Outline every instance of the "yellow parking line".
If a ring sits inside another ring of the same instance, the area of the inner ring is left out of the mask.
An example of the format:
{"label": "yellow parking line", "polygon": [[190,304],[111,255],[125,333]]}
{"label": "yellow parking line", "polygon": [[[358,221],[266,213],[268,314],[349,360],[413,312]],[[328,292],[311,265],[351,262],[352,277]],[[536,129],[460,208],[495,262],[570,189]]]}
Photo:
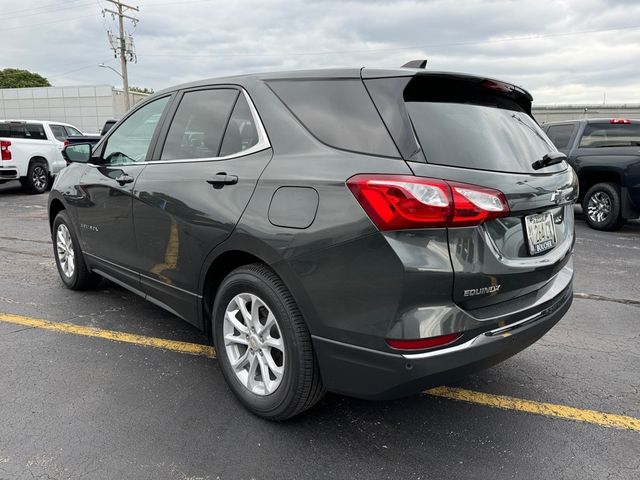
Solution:
{"label": "yellow parking line", "polygon": [[607,427],[640,431],[640,419],[627,416],[571,407],[567,406],[521,399],[508,396],[490,394],[457,388],[445,387],[437,387],[423,392],[430,395],[508,410],[513,410],[551,417],[583,422]]}
{"label": "yellow parking line", "polygon": [[[429,395],[502,409],[524,412],[550,417],[576,421],[612,428],[640,431],[640,419],[627,416],[571,407],[562,405],[540,402],[449,387],[437,387],[423,392]],[[215,350],[212,346],[177,341],[77,325],[68,323],[54,322],[0,312],[0,321],[16,325],[103,339],[163,349],[181,353],[216,358]]]}
{"label": "yellow parking line", "polygon": [[183,353],[194,355],[205,356],[211,358],[215,358],[215,351],[213,347],[206,345],[170,340],[102,329],[77,325],[73,324],[54,322],[22,316],[3,313],[0,313],[0,321],[4,322],[28,327],[110,340],[120,342],[158,348]]}

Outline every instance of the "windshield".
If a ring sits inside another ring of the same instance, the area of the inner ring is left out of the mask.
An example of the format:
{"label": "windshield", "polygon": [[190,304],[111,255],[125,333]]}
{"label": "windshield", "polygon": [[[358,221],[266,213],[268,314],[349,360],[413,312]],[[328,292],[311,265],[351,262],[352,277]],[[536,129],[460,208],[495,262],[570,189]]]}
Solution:
{"label": "windshield", "polygon": [[640,124],[602,124],[594,123],[586,126],[579,146],[583,148],[599,148],[610,147],[633,146],[640,146]]}
{"label": "windshield", "polygon": [[465,103],[435,102],[414,102],[408,101],[406,105],[413,125],[426,157],[428,163],[468,168],[516,173],[548,173],[564,170],[566,166],[565,162],[545,168],[543,172],[538,172],[531,167],[532,163],[543,158],[544,155],[556,149],[546,135],[529,115],[520,110]]}

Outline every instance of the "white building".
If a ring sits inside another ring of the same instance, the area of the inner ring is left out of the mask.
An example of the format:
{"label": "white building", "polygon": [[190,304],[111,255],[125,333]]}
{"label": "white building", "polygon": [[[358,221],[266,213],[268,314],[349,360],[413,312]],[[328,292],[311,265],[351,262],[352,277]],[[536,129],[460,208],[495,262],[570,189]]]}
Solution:
{"label": "white building", "polygon": [[[123,91],[108,85],[91,85],[90,86],[60,87],[22,88],[0,89],[0,119],[42,120],[66,122],[75,126],[87,134],[99,133],[106,120],[121,118],[125,112]],[[145,94],[129,92],[131,106],[146,97]]]}
{"label": "white building", "polygon": [[640,104],[598,104],[572,105],[552,105],[540,106],[534,105],[532,109],[533,115],[540,124],[548,122],[590,118],[617,118],[640,119]]}

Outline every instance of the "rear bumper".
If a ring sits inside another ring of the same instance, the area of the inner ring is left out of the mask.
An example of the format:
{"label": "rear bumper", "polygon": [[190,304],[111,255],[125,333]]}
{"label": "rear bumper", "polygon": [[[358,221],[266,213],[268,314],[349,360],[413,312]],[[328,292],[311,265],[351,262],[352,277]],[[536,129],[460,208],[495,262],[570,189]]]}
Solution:
{"label": "rear bumper", "polygon": [[572,287],[570,283],[552,305],[537,313],[512,324],[485,332],[454,346],[415,354],[400,354],[377,351],[314,336],[313,341],[326,388],[333,392],[366,399],[379,400],[397,398],[417,393],[425,389],[494,365],[514,355],[535,342],[557,323],[571,306],[573,296]]}
{"label": "rear bumper", "polygon": [[12,167],[8,168],[0,168],[0,180],[10,180],[19,179],[20,177],[18,170],[15,168]]}

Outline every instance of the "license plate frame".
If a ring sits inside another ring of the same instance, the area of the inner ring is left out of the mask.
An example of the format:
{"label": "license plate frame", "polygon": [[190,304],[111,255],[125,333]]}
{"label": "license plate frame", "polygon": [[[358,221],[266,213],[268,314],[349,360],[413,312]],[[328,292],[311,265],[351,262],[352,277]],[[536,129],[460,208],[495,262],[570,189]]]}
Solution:
{"label": "license plate frame", "polygon": [[557,239],[554,218],[553,214],[549,212],[533,214],[524,217],[525,230],[529,252],[531,256],[539,255],[553,249],[557,243]]}

